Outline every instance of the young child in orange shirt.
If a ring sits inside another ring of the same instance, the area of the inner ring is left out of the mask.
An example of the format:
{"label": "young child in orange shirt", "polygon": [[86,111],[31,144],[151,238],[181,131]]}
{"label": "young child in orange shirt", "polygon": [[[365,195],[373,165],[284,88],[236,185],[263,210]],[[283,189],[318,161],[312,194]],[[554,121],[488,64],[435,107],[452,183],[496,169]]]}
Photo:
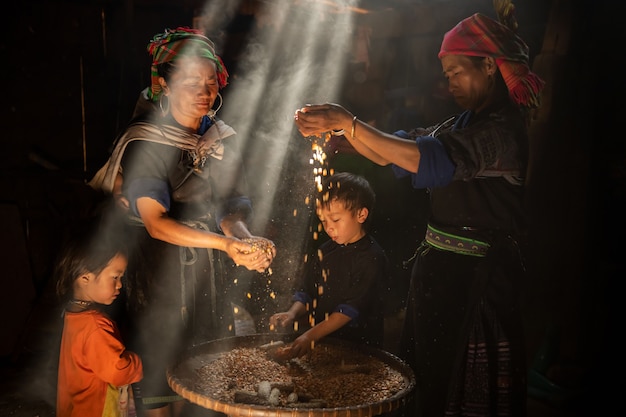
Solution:
{"label": "young child in orange shirt", "polygon": [[106,305],[111,305],[122,289],[122,279],[127,266],[127,253],[124,247],[109,236],[106,231],[91,225],[82,229],[66,244],[57,264],[57,293],[65,304],[63,332],[61,341],[58,371],[56,417],[127,417],[128,412],[130,384],[137,382],[144,376],[141,359],[136,353],[126,350],[116,324],[102,309]]}

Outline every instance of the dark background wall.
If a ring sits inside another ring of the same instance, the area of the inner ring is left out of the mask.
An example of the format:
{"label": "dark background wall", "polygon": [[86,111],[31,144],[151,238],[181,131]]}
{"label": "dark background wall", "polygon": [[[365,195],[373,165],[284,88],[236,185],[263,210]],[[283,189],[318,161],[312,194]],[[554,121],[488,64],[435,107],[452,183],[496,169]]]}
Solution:
{"label": "dark background wall", "polygon": [[[129,119],[137,94],[148,84],[149,60],[145,47],[153,35],[167,27],[193,24],[207,5],[200,1],[131,0],[30,1],[2,6],[5,35],[1,41],[3,96],[0,106],[0,128],[3,150],[0,154],[0,261],[5,267],[2,275],[2,332],[7,334],[0,354],[9,355],[21,350],[29,318],[50,291],[50,270],[62,231],[91,208],[94,196],[84,183],[105,160],[116,133]],[[529,206],[533,221],[528,267],[530,274],[524,296],[531,354],[545,348],[572,382],[601,376],[614,350],[615,308],[619,303],[616,279],[625,277],[620,237],[624,230],[625,156],[623,136],[613,134],[625,106],[616,100],[625,80],[619,74],[624,36],[622,2],[605,1],[516,1],[520,33],[529,44],[536,71],[548,81],[543,108],[534,116]],[[441,35],[460,19],[478,10],[493,16],[491,0],[394,1],[361,1],[359,5],[370,12],[359,16],[358,23],[371,28],[370,65],[363,80],[359,63],[348,66],[342,101],[382,128],[389,130],[433,123],[456,109],[446,95],[436,54]],[[391,252],[397,265],[420,239],[425,217],[411,208],[425,203],[425,196],[401,183],[392,184],[388,172],[364,163],[356,167],[373,181],[382,200],[376,233]],[[258,24],[263,1],[226,2],[212,36],[233,75],[237,74],[239,62],[250,33]],[[396,295],[402,298],[406,277],[401,271]],[[282,181],[288,183],[293,173],[285,172]]]}

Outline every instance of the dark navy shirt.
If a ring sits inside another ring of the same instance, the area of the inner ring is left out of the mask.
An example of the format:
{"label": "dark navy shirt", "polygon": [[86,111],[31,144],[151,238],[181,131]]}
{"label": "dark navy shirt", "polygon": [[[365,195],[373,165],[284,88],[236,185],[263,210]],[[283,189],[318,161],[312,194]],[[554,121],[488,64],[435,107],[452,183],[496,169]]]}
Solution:
{"label": "dark navy shirt", "polygon": [[347,245],[340,245],[331,240],[324,243],[319,247],[320,256],[313,256],[312,264],[302,287],[294,296],[294,301],[300,301],[309,306],[309,313],[313,316],[315,324],[322,322],[333,312],[340,312],[350,317],[352,321],[328,336],[377,347],[382,346],[384,316],[382,294],[387,284],[388,274],[388,261],[383,250],[371,235],[367,235],[358,241]]}

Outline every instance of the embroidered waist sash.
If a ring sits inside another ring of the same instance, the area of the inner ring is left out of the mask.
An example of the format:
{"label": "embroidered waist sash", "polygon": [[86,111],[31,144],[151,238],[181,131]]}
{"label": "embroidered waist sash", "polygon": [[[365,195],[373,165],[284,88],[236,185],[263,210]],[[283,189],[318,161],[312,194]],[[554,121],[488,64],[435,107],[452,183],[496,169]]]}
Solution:
{"label": "embroidered waist sash", "polygon": [[428,223],[425,239],[428,244],[438,249],[455,252],[460,254],[481,257],[485,257],[490,246],[489,243],[459,236],[441,231],[437,229]]}

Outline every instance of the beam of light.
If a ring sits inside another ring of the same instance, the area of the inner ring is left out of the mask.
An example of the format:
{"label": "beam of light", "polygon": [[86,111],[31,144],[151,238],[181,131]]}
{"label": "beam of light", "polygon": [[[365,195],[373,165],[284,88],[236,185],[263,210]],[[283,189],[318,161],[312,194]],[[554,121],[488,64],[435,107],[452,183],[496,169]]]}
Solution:
{"label": "beam of light", "polygon": [[[301,252],[310,238],[310,219],[306,214],[312,212],[298,207],[314,188],[314,178],[311,166],[304,163],[310,159],[311,145],[295,129],[293,119],[294,111],[307,103],[338,101],[346,65],[351,58],[351,49],[354,32],[353,22],[356,0],[338,2],[316,1],[294,1],[276,0],[264,2],[256,15],[257,27],[250,33],[231,80],[220,117],[237,130],[248,161],[252,161],[246,168],[251,188],[256,191],[253,197],[255,214],[251,229],[262,230],[283,212],[291,216],[296,212],[296,223],[280,233],[289,235],[289,246],[293,253],[283,251],[277,256],[302,259]],[[301,262],[290,262],[291,271],[281,270],[281,275],[294,276],[302,266]],[[207,3],[206,14],[218,9],[214,1]],[[283,207],[286,193],[291,194],[286,203],[293,206]],[[292,180],[292,187],[285,189],[283,184]],[[295,174],[299,179],[291,178]]]}

